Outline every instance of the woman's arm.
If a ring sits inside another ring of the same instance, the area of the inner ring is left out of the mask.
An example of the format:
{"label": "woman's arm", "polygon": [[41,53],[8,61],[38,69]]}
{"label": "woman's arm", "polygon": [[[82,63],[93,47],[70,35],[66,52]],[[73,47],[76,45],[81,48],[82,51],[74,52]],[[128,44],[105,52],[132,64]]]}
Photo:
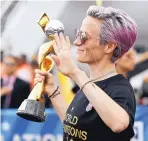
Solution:
{"label": "woman's arm", "polygon": [[[114,132],[120,132],[124,130],[128,127],[129,123],[129,116],[127,112],[120,106],[114,101],[101,89],[96,85],[91,83],[89,83],[84,86],[83,91],[86,96],[96,110],[99,115],[106,125]],[[85,83],[89,81],[89,79],[86,75],[85,73],[80,70],[78,70],[70,76],[81,88]]]}
{"label": "woman's arm", "polygon": [[[60,91],[59,87],[58,90],[57,87],[56,82],[54,77],[51,73],[45,72],[43,72],[39,70],[35,70],[35,78],[34,80],[35,84],[39,82],[41,82],[45,80],[46,78],[45,88],[45,92],[49,93],[48,94],[48,98],[49,96],[51,101],[53,105],[53,106],[62,122],[63,122],[63,121],[65,117],[68,106],[68,105],[65,100],[63,96],[60,92]],[[55,93],[54,94],[54,95],[51,94]],[[57,88],[57,91],[54,90],[56,90]]]}
{"label": "woman's arm", "polygon": [[[113,130],[115,132],[120,132],[127,128],[129,124],[129,117],[127,112],[115,102],[102,90],[97,86],[94,83],[94,87],[91,83],[88,83],[83,89],[84,94],[85,94],[88,99],[92,104],[101,118],[107,126]],[[55,61],[56,67],[61,73],[69,77],[73,80],[74,80],[76,84],[80,87],[90,80],[89,79],[83,71],[79,70],[75,63],[74,62],[71,55],[70,42],[69,38],[67,37],[65,38],[61,32],[59,35],[55,34],[55,41],[53,45],[56,55],[52,55],[52,59]]]}
{"label": "woman's arm", "polygon": [[62,94],[61,95],[59,88],[58,91],[54,94],[57,94],[55,96],[50,98],[51,101],[53,106],[57,113],[60,118],[61,122],[63,123],[63,122],[65,118],[66,112],[68,108],[68,105],[65,100]]}

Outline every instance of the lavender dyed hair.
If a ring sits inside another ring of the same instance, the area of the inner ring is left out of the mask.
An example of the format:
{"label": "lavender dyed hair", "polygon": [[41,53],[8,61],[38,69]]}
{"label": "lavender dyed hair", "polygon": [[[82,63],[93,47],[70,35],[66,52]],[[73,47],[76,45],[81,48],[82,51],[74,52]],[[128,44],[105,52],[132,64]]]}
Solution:
{"label": "lavender dyed hair", "polygon": [[117,44],[117,46],[114,51],[112,56],[111,61],[114,62],[130,49],[134,44],[136,40],[137,36],[137,26],[134,20],[129,16],[124,11],[110,7],[104,7],[94,6],[90,6],[87,11],[87,15],[104,21],[101,27],[100,39],[101,44],[106,44],[110,41],[116,42]]}

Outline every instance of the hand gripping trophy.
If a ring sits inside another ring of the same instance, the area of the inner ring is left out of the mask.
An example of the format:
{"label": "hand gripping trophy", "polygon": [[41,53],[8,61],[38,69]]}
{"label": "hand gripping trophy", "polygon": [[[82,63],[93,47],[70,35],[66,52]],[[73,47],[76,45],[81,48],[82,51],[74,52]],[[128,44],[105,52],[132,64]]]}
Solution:
{"label": "hand gripping trophy", "polygon": [[[38,60],[39,68],[43,71],[50,71],[53,67],[54,66],[54,62],[50,56],[49,55],[49,54],[54,53],[53,45],[54,35],[56,33],[64,32],[64,27],[62,23],[60,21],[56,20],[49,20],[49,19],[45,12],[41,17],[38,23],[41,27],[44,32],[47,36],[49,38],[50,42],[44,44],[40,47],[38,56]],[[44,81],[40,83],[37,83],[32,90],[28,97],[28,99],[25,99],[20,106],[16,114],[25,119],[37,122],[44,122],[46,117],[45,110],[45,105],[43,101],[42,95],[44,88]]]}

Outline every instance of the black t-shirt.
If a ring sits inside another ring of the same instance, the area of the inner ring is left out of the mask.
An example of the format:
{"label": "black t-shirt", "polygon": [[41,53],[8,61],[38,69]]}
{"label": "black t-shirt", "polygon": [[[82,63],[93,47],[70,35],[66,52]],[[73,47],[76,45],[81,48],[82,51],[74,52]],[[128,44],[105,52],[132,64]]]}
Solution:
{"label": "black t-shirt", "polygon": [[[130,138],[133,137],[134,133],[133,128],[135,111],[136,109],[136,105],[135,98],[132,87],[129,83],[122,75],[119,74],[117,75],[109,78],[95,83],[97,85],[104,91],[117,103],[123,108],[126,110],[129,115],[130,119],[130,123],[127,129],[119,133],[116,133],[111,130],[102,120],[99,115],[88,100],[84,93],[82,92],[77,93],[75,97],[69,107],[67,111],[65,119],[63,123],[64,141],[81,141],[85,140],[90,141],[130,141]],[[111,109],[109,110],[113,110],[115,109]]]}

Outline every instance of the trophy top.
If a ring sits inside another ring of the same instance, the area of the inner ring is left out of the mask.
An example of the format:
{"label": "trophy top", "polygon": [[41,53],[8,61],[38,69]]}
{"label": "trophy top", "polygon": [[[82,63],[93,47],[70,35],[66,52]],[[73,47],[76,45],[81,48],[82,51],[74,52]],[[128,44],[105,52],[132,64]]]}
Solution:
{"label": "trophy top", "polygon": [[60,32],[64,33],[64,26],[62,22],[58,20],[54,19],[49,19],[49,18],[46,13],[43,13],[41,17],[38,22],[38,24],[39,24],[46,35],[50,40],[54,40],[54,34],[57,33],[59,34]]}
{"label": "trophy top", "polygon": [[41,27],[44,31],[44,29],[45,27],[50,20],[46,13],[43,13],[38,22],[37,22]]}
{"label": "trophy top", "polygon": [[56,33],[60,34],[58,33],[63,32],[64,34],[64,26],[62,22],[58,20],[52,19],[52,21],[51,19],[49,23],[47,23],[47,25],[45,27],[45,34],[48,36],[54,35]]}

